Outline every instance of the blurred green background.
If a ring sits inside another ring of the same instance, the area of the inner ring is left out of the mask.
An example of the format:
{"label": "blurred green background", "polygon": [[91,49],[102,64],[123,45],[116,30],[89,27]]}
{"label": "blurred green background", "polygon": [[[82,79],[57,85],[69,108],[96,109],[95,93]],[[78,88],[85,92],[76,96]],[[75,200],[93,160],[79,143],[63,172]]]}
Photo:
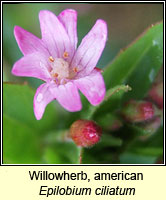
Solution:
{"label": "blurred green background", "polygon": [[[25,3],[11,4],[3,4],[3,81],[18,83],[22,83],[26,82],[32,87],[30,88],[26,85],[8,84],[4,84],[4,122],[4,139],[3,143],[4,147],[4,163],[44,163],[48,164],[75,163],[79,163],[80,148],[77,148],[73,142],[66,141],[63,137],[70,126],[75,120],[83,117],[95,120],[103,127],[108,125],[107,122],[111,124],[117,116],[119,110],[124,102],[131,98],[142,100],[146,95],[157,75],[157,82],[163,82],[163,71],[161,66],[162,60],[162,25],[155,27],[140,40],[128,50],[124,48],[137,38],[149,26],[163,20],[163,5],[158,3],[138,4],[81,4],[43,3]],[[75,9],[78,13],[78,21],[77,26],[79,43],[94,24],[96,20],[100,18],[105,20],[108,25],[108,40],[105,49],[96,67],[102,68],[109,66],[104,74],[105,82],[107,86],[107,94],[110,98],[108,102],[104,102],[101,107],[93,108],[82,95],[83,111],[75,113],[70,113],[66,111],[55,101],[49,104],[41,121],[35,119],[33,112],[33,98],[35,93],[35,89],[43,82],[34,78],[15,77],[11,73],[11,69],[15,61],[22,57],[21,53],[14,37],[13,30],[15,25],[18,25],[37,36],[41,38],[38,16],[39,11],[46,9],[52,11],[57,15],[63,10],[68,8]],[[107,134],[104,134],[100,143],[91,148],[84,150],[83,159],[83,163],[133,163],[143,164],[162,163],[163,147],[163,126],[160,126],[156,133],[147,138],[145,132],[138,126],[124,122],[123,127],[116,131],[110,131],[106,130]],[[123,84],[130,84],[133,90],[125,95],[123,91],[128,90]],[[109,64],[116,56],[119,51],[124,52],[111,65]],[[121,92],[112,96],[117,89]],[[143,52],[145,46],[149,51]],[[157,45],[153,45],[153,41],[157,41]],[[93,117],[93,111],[96,112]]]}

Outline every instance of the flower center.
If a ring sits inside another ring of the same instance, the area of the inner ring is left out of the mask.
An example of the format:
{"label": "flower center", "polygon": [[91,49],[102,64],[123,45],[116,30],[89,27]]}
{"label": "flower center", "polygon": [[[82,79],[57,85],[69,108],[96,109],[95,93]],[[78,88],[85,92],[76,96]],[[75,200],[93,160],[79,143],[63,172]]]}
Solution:
{"label": "flower center", "polygon": [[69,68],[69,63],[65,60],[64,59],[69,57],[69,55],[66,51],[65,53],[64,51],[63,58],[55,58],[55,59],[51,56],[50,55],[49,60],[51,64],[51,69],[50,73],[54,81],[58,84],[64,84],[66,83],[68,79],[73,79],[76,75],[78,71],[78,68],[77,67]]}
{"label": "flower center", "polygon": [[51,61],[51,65],[52,69],[50,73],[52,74],[50,75],[54,78],[53,79],[61,81],[63,79],[65,79],[69,77],[69,66],[68,61],[67,63],[64,59],[60,58],[55,58],[54,60],[51,56],[49,59]]}

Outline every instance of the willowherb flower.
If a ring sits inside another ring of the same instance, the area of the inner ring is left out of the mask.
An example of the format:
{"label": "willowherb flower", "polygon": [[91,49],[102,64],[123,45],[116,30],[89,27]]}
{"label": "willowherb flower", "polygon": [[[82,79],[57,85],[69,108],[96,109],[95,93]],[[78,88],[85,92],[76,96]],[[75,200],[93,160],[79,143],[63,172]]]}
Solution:
{"label": "willowherb flower", "polygon": [[53,14],[52,12],[45,10],[40,11],[39,16],[42,38],[42,40],[18,26],[15,26],[14,33],[18,45],[24,56],[14,64],[12,71],[13,75],[20,76],[34,77],[46,81],[38,88],[34,97],[34,112],[37,119],[41,119],[45,109],[48,103],[55,99],[67,110],[73,112],[82,110],[82,105],[80,99],[78,89],[83,93],[92,105],[97,105],[103,100],[105,93],[105,86],[103,78],[100,71],[95,67],[104,49],[107,38],[107,27],[106,22],[101,19],[97,20],[95,24],[87,35],[83,38],[81,43],[77,49],[77,13],[75,10],[67,9],[60,13],[58,17]]}

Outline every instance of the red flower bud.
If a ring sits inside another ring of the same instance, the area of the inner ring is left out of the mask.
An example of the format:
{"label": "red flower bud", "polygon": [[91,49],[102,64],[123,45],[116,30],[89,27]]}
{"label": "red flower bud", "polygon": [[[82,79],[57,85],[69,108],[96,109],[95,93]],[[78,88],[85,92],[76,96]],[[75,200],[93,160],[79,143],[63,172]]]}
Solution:
{"label": "red flower bud", "polygon": [[155,103],[157,104],[159,108],[163,109],[163,82],[159,82],[161,83],[158,83],[154,85],[153,86],[149,92],[149,96],[154,102]]}
{"label": "red flower bud", "polygon": [[154,105],[150,102],[144,101],[140,101],[130,100],[124,107],[121,112],[122,116],[126,121],[131,122],[142,122],[146,120],[148,120],[154,117],[155,113],[156,113],[156,109]]}
{"label": "red flower bud", "polygon": [[77,120],[71,125],[70,132],[70,136],[76,144],[77,145],[83,147],[88,147],[93,145],[99,142],[100,138],[102,134],[102,130],[94,121],[88,120]]}

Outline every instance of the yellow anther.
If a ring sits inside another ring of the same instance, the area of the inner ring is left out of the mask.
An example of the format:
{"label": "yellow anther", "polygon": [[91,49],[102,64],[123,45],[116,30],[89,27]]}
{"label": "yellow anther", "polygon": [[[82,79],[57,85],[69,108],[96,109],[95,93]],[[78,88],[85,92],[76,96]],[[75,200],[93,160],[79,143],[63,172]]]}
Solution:
{"label": "yellow anther", "polygon": [[67,82],[68,81],[64,80],[60,83],[62,84],[66,84]]}
{"label": "yellow anther", "polygon": [[54,73],[53,75],[56,79],[58,77],[58,73]]}
{"label": "yellow anther", "polygon": [[64,58],[68,58],[69,56],[68,52],[64,52],[63,55]]}
{"label": "yellow anther", "polygon": [[50,55],[49,60],[50,62],[54,62],[54,58],[51,56]]}
{"label": "yellow anther", "polygon": [[76,67],[74,67],[73,70],[76,74],[78,72],[78,68]]}

